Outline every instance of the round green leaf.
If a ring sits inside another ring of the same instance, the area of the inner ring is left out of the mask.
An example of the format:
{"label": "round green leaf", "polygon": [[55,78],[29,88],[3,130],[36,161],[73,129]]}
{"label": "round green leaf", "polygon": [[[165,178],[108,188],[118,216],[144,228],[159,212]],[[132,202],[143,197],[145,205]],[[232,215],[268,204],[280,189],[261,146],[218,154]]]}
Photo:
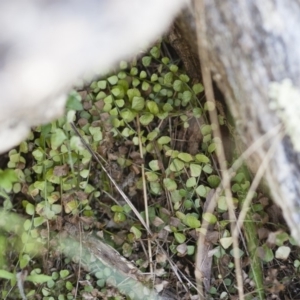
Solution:
{"label": "round green leaf", "polygon": [[163,145],[168,144],[171,140],[172,139],[168,136],[163,136],[161,137],[157,140],[158,144]]}
{"label": "round green leaf", "polygon": [[158,182],[150,182],[150,188],[151,192],[155,195],[160,195],[162,191],[161,184]]}
{"label": "round green leaf", "polygon": [[[244,251],[243,251],[240,249],[238,249],[238,255],[237,253],[238,258],[240,258],[244,255]],[[234,257],[234,253],[233,248],[230,252],[231,256]]]}
{"label": "round green leaf", "polygon": [[178,70],[178,66],[173,64],[169,67],[169,68],[171,72],[176,73]]}
{"label": "round green leaf", "polygon": [[81,111],[83,108],[81,101],[81,97],[76,91],[72,91],[69,95],[68,97],[66,106],[67,110],[70,110]]}
{"label": "round green leaf", "polygon": [[172,72],[169,72],[165,74],[164,77],[164,84],[172,84],[173,80],[173,76],[174,76]]}
{"label": "round green leaf", "polygon": [[58,273],[60,274],[60,278],[62,278],[62,279],[67,277],[68,276],[70,272],[67,270],[62,270]]}
{"label": "round green leaf", "polygon": [[150,54],[155,58],[158,59],[160,56],[160,51],[159,47],[155,46],[150,50]]}
{"label": "round green leaf", "polygon": [[193,160],[193,157],[188,153],[179,153],[178,155],[178,159],[179,157],[182,161],[186,162],[189,162]]}
{"label": "round green leaf", "polygon": [[207,164],[203,167],[203,171],[208,174],[211,174],[213,171],[212,167],[210,166],[212,165]]}
{"label": "round green leaf", "polygon": [[199,83],[195,84],[194,84],[192,88],[194,92],[196,95],[204,91],[203,85]]}
{"label": "round green leaf", "polygon": [[134,88],[132,89],[128,89],[127,92],[128,97],[131,102],[134,96],[139,97],[141,96],[141,95],[140,91],[138,89]]}
{"label": "round green leaf", "polygon": [[163,110],[163,111],[167,112],[171,112],[173,110],[173,106],[171,104],[167,103],[165,105],[164,103]]}
{"label": "round green leaf", "polygon": [[162,63],[166,65],[170,62],[170,59],[167,57],[163,57],[162,59]]}
{"label": "round green leaf", "polygon": [[135,226],[132,226],[130,229],[130,233],[131,231],[134,235],[136,239],[140,239],[142,235],[141,231]]}
{"label": "round green leaf", "polygon": [[138,69],[136,67],[132,67],[130,71],[130,75],[134,76],[138,74]]}
{"label": "round green leaf", "polygon": [[218,187],[221,181],[222,180],[218,177],[220,176],[215,175],[211,175],[207,178],[209,185],[213,188],[214,188]]}
{"label": "round green leaf", "polygon": [[120,114],[122,118],[125,122],[129,122],[133,121],[134,117],[135,119],[136,114],[132,111],[128,109],[125,109],[121,111]]}
{"label": "round green leaf", "polygon": [[34,215],[35,209],[34,205],[30,203],[27,203],[26,208],[26,213],[29,215]]}
{"label": "round green leaf", "polygon": [[57,128],[53,134],[51,136],[51,148],[55,150],[60,146],[61,146],[63,142],[67,139],[67,137],[65,133],[62,129],[58,128]]}
{"label": "round green leaf", "polygon": [[204,135],[210,134],[212,130],[211,126],[209,125],[203,125],[200,130],[202,131],[200,132]]}
{"label": "round green leaf", "polygon": [[205,212],[202,216],[202,218],[205,220],[210,224],[215,224],[217,221],[217,219],[215,215],[211,213],[206,212],[206,214]]}
{"label": "round green leaf", "polygon": [[157,171],[161,169],[160,164],[158,160],[153,160],[149,162],[149,167],[152,169],[150,170]]}
{"label": "round green leaf", "polygon": [[149,125],[153,120],[154,119],[154,115],[150,113],[146,113],[142,115],[139,120],[140,120],[140,123],[145,126]]}
{"label": "round green leaf", "polygon": [[189,91],[184,91],[182,96],[182,100],[186,103],[190,101],[192,97],[192,93]]}
{"label": "round green leaf", "polygon": [[121,212],[118,212],[114,214],[114,222],[117,223],[121,223],[125,221],[126,221],[126,216],[125,214]]}
{"label": "round green leaf", "polygon": [[159,136],[159,131],[156,129],[154,129],[154,130],[148,133],[147,138],[149,141],[153,141],[156,137],[157,139],[158,134]]}
{"label": "round green leaf", "polygon": [[228,209],[226,198],[225,196],[220,196],[217,200],[217,205],[219,210],[222,211],[227,211]]}
{"label": "round green leaf", "polygon": [[191,163],[190,166],[190,173],[192,177],[199,177],[201,173],[202,169],[202,167],[201,166],[197,164]]}
{"label": "round green leaf", "polygon": [[233,238],[231,237],[223,237],[225,238],[221,238],[220,241],[221,246],[225,249],[227,249],[231,246],[233,242]]}
{"label": "round green leaf", "polygon": [[184,167],[184,162],[179,159],[176,158],[171,162],[170,167],[169,167],[172,172],[177,172],[181,171]]}
{"label": "round green leaf", "polygon": [[[144,70],[140,72],[140,77],[141,79],[145,79],[147,76],[146,70],[145,72]],[[143,84],[146,83],[144,80]]]}
{"label": "round green leaf", "polygon": [[118,205],[113,205],[111,208],[112,211],[115,212],[123,212],[123,207]]}
{"label": "round green leaf", "polygon": [[175,181],[174,180],[169,178],[166,178],[163,180],[164,186],[168,191],[173,191],[177,189],[177,185]]}
{"label": "round green leaf", "polygon": [[180,78],[181,81],[186,83],[189,82],[190,78],[185,74],[180,74],[179,78]]}
{"label": "round green leaf", "polygon": [[206,163],[210,162],[210,160],[206,155],[202,154],[197,154],[195,157],[196,161],[197,161],[201,163]]}
{"label": "round green leaf", "polygon": [[33,221],[34,227],[38,227],[43,224],[46,220],[44,217],[36,217],[36,219],[35,217]]}
{"label": "round green leaf", "polygon": [[140,83],[140,80],[138,78],[134,78],[132,81],[132,85],[133,87],[137,87]]}
{"label": "round green leaf", "polygon": [[206,197],[207,193],[207,191],[204,185],[199,185],[196,190],[196,192],[199,196],[204,197]]}
{"label": "round green leaf", "polygon": [[152,58],[149,56],[144,56],[142,59],[142,64],[146,67],[148,67],[151,63]]}
{"label": "round green leaf", "polygon": [[[115,99],[115,104],[120,108],[124,107],[125,103],[126,102],[122,99],[117,99],[116,101]],[[117,116],[117,114],[112,114],[111,112],[111,115],[113,115]]]}
{"label": "round green leaf", "polygon": [[128,63],[125,61],[121,61],[120,64],[120,69],[124,69],[123,70],[128,68]]}
{"label": "round green leaf", "polygon": [[153,87],[153,91],[156,93],[158,93],[161,89],[162,88],[160,84],[158,83],[156,83]]}
{"label": "round green leaf", "polygon": [[186,182],[186,186],[187,188],[194,187],[197,183],[197,182],[195,177],[193,177],[189,178]]}
{"label": "round green leaf", "polygon": [[175,232],[174,235],[175,238],[178,243],[181,244],[185,242],[186,240],[186,238],[184,234],[177,232]]}
{"label": "round green leaf", "polygon": [[132,100],[132,106],[131,104],[132,109],[137,110],[135,111],[140,111],[144,108],[145,102],[144,98],[142,97],[134,96]]}
{"label": "round green leaf", "polygon": [[116,85],[119,79],[116,75],[114,75],[109,77],[108,76],[107,81],[112,85]]}
{"label": "round green leaf", "polygon": [[152,182],[158,181],[159,179],[158,175],[156,173],[152,172],[145,172],[145,175],[147,179],[147,181]]}
{"label": "round green leaf", "polygon": [[143,91],[147,91],[149,89],[150,85],[148,82],[144,81],[142,84],[142,89]]}
{"label": "round green leaf", "polygon": [[119,98],[123,98],[124,96],[124,89],[123,91],[122,87],[118,86],[115,86],[115,87],[111,89],[111,93],[116,97]]}
{"label": "round green leaf", "polygon": [[154,82],[158,80],[158,75],[156,74],[152,74],[151,77],[151,82]]}
{"label": "round green leaf", "polygon": [[97,82],[97,87],[101,89],[106,89],[107,85],[107,81],[106,80],[102,80]]}
{"label": "round green leaf", "polygon": [[201,225],[200,221],[193,215],[186,215],[184,221],[184,222],[188,227],[193,228],[199,228]]}
{"label": "round green leaf", "polygon": [[180,80],[175,80],[173,84],[173,89],[178,92],[180,92],[182,88],[182,81]]}
{"label": "round green leaf", "polygon": [[204,109],[207,111],[213,111],[215,108],[215,103],[212,101],[207,101],[204,106]]}
{"label": "round green leaf", "polygon": [[215,143],[211,143],[208,147],[208,149],[207,149],[209,153],[213,153],[216,149],[216,144]]}
{"label": "round green leaf", "polygon": [[159,108],[156,102],[152,101],[148,101],[147,103],[147,107],[150,113],[153,113],[151,114],[157,115],[159,112]]}

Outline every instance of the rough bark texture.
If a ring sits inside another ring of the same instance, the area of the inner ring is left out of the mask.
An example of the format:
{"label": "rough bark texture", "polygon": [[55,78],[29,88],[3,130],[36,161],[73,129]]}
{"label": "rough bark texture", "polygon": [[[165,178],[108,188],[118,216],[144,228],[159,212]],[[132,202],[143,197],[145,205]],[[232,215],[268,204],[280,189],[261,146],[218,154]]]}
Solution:
{"label": "rough bark texture", "polygon": [[[207,45],[210,58],[209,65],[213,73],[213,76],[224,95],[244,141],[248,146],[281,123],[285,131],[284,136],[277,145],[267,170],[266,177],[272,195],[277,204],[282,208],[284,216],[291,229],[293,235],[300,243],[300,158],[297,140],[300,136],[297,131],[297,117],[299,118],[300,97],[298,97],[300,88],[300,0],[270,0],[228,0],[220,1],[204,0],[207,29]],[[273,137],[256,151],[259,165],[277,137]]]}

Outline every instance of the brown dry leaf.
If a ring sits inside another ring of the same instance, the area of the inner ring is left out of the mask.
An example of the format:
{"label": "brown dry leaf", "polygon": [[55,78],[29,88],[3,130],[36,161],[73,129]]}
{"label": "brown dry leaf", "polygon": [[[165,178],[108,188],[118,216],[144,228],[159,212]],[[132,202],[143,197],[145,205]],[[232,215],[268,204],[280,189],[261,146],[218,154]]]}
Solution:
{"label": "brown dry leaf", "polygon": [[187,246],[184,242],[183,244],[181,244],[176,247],[177,253],[178,256],[181,257],[185,256],[187,252]]}
{"label": "brown dry leaf", "polygon": [[83,104],[83,108],[86,110],[88,110],[92,108],[92,102],[90,101],[84,101]]}
{"label": "brown dry leaf", "polygon": [[83,90],[85,91],[80,91],[77,93],[81,96],[82,100],[86,100],[84,99],[86,98],[88,93],[86,92],[88,91]]}
{"label": "brown dry leaf", "polygon": [[51,220],[49,223],[51,231],[57,231],[55,230],[61,231],[63,224],[63,218],[61,216],[57,215],[55,219],[56,220]]}
{"label": "brown dry leaf", "polygon": [[274,204],[269,207],[268,207],[266,211],[270,218],[270,222],[274,223],[275,224],[281,223],[283,220],[282,212],[280,208],[276,205]]}
{"label": "brown dry leaf", "polygon": [[270,231],[268,229],[264,228],[259,228],[258,230],[258,234],[259,240],[267,239],[269,235]]}
{"label": "brown dry leaf", "polygon": [[209,241],[207,242],[215,244],[219,241],[220,233],[218,231],[208,231],[206,235],[206,241]]}
{"label": "brown dry leaf", "polygon": [[268,206],[270,203],[270,199],[267,197],[261,197],[259,200],[259,201],[262,205],[264,207]]}
{"label": "brown dry leaf", "polygon": [[268,272],[268,276],[267,276],[265,281],[265,285],[267,289],[270,293],[277,294],[280,292],[285,290],[285,286],[277,280],[278,270],[276,269],[270,269]]}
{"label": "brown dry leaf", "polygon": [[87,225],[91,225],[95,223],[93,218],[92,217],[80,216],[80,221]]}
{"label": "brown dry leaf", "polygon": [[100,116],[102,126],[100,127],[103,128],[105,132],[111,132],[112,127],[113,128],[112,124],[110,120],[111,120],[111,117],[109,113],[102,113]]}
{"label": "brown dry leaf", "polygon": [[158,227],[164,225],[165,223],[162,219],[156,216],[155,217],[152,222],[152,225],[156,227]]}
{"label": "brown dry leaf", "polygon": [[88,120],[84,118],[80,118],[77,122],[77,124],[81,127],[86,126],[84,125],[88,124]]}
{"label": "brown dry leaf", "polygon": [[180,219],[173,217],[172,218],[171,216],[169,225],[172,226],[177,227],[175,228],[180,227],[178,226],[182,224],[180,220]]}
{"label": "brown dry leaf", "polygon": [[76,198],[80,201],[86,200],[88,196],[85,192],[81,191],[77,191],[76,193],[75,191]]}
{"label": "brown dry leaf", "polygon": [[102,111],[105,104],[103,100],[99,100],[99,101],[94,102],[95,107],[96,107],[100,110]]}
{"label": "brown dry leaf", "polygon": [[164,253],[157,253],[156,256],[156,262],[161,264],[165,264],[167,261],[167,255]]}
{"label": "brown dry leaf", "polygon": [[128,148],[124,146],[120,146],[118,149],[119,154],[122,155],[126,155],[128,152]]}
{"label": "brown dry leaf", "polygon": [[[139,167],[134,164],[130,166],[130,171],[132,172],[136,175],[140,174],[141,170],[140,172],[140,167]],[[135,163],[137,163],[136,161]]]}
{"label": "brown dry leaf", "polygon": [[54,175],[58,177],[66,176],[69,172],[69,166],[66,164],[59,166],[55,166],[53,172]]}
{"label": "brown dry leaf", "polygon": [[114,161],[118,159],[118,154],[112,153],[108,153],[108,159],[112,161]]}

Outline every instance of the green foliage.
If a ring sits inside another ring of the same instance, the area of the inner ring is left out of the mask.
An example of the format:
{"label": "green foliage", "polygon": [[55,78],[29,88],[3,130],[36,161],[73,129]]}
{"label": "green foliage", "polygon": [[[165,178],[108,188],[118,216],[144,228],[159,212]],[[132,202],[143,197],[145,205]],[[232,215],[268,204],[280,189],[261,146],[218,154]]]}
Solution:
{"label": "green foliage", "polygon": [[[31,135],[20,147],[9,152],[7,169],[0,171],[0,196],[4,197],[4,208],[8,211],[14,207],[9,194],[21,195],[18,208],[23,210],[27,218],[22,224],[22,231],[13,242],[22,246],[16,260],[20,267],[32,269],[27,280],[40,285],[43,298],[72,299],[76,283],[65,266],[71,261],[62,264],[62,269],[46,274],[32,265],[39,248],[45,251],[52,234],[48,229],[62,222],[62,217],[86,220],[86,230],[94,223],[97,230],[101,228],[104,239],[129,259],[134,259],[137,242],[145,240],[147,235],[127,204],[122,203],[119,196],[107,175],[93,158],[91,153],[84,145],[83,140],[89,145],[90,149],[105,166],[118,185],[135,200],[141,198],[143,186],[140,176],[140,164],[144,163],[147,192],[150,200],[148,210],[151,229],[158,235],[169,241],[169,250],[178,258],[184,257],[193,263],[197,231],[202,231],[201,222],[206,221],[218,236],[212,252],[216,263],[220,265],[227,260],[228,274],[233,274],[233,239],[228,230],[228,205],[224,192],[218,197],[216,210],[212,213],[204,213],[204,203],[212,190],[220,187],[221,179],[214,160],[220,141],[211,137],[216,124],[207,123],[207,112],[215,108],[211,103],[201,104],[203,86],[199,83],[191,83],[190,79],[170,57],[165,57],[159,43],[137,62],[120,62],[120,70],[92,82],[85,91],[70,93],[67,104],[67,112],[65,116],[49,124],[33,128]],[[274,240],[274,249],[266,243],[252,252],[254,246],[260,242],[254,239],[257,229],[252,221],[252,214],[263,216],[264,206],[256,202],[251,208],[247,217],[248,224],[244,226],[253,264],[252,275],[258,287],[262,285],[259,270],[260,264],[272,262],[274,258],[283,259],[289,256],[290,248],[286,246],[290,238],[285,232],[278,233]],[[238,170],[232,181],[235,207],[242,206],[250,185],[250,179],[244,170]],[[112,276],[112,270],[104,266],[96,272],[93,286],[86,285],[81,292],[90,295],[94,289],[99,289],[105,296],[107,280]],[[9,281],[15,280],[15,272],[7,268],[5,257],[0,258],[0,277]],[[234,278],[228,277],[222,281],[229,293],[237,292],[233,286]],[[5,253],[9,248],[4,237],[0,235],[0,252]],[[196,147],[191,152],[193,138],[188,139],[187,131],[191,135],[197,133],[201,138],[196,141]],[[135,263],[147,273],[148,261],[141,259]],[[211,287],[211,293],[216,298],[229,296]],[[245,258],[245,249],[238,249],[239,258]],[[74,122],[80,136],[72,129],[69,122]],[[219,116],[220,123],[225,124],[224,116]],[[86,281],[92,281],[90,274],[86,274]],[[197,129],[191,129],[193,122],[197,123]],[[146,212],[141,210],[141,215],[145,220]],[[299,268],[299,264],[295,260],[295,268]],[[138,178],[131,179],[131,174]],[[167,262],[160,262],[165,267]],[[141,160],[140,151],[144,154]],[[139,199],[139,207],[143,207]],[[30,291],[34,296],[36,291]]]}

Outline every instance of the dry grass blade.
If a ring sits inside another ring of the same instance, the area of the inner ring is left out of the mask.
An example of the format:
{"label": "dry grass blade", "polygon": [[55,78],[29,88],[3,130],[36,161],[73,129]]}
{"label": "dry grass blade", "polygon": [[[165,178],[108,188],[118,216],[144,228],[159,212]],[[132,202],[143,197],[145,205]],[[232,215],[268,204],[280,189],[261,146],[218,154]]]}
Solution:
{"label": "dry grass blade", "polygon": [[21,271],[16,274],[17,284],[17,286],[19,290],[20,294],[22,298],[22,300],[27,300],[27,297],[25,296],[24,289],[24,277],[28,276],[27,275],[27,271]]}
{"label": "dry grass blade", "polygon": [[[147,193],[147,189],[145,177],[145,170],[143,162],[141,165],[142,176],[143,188],[144,205],[145,207],[145,213],[146,223],[149,228],[150,228],[149,221],[148,200]],[[150,273],[153,274],[153,268],[152,253],[151,240],[149,237],[148,240],[149,261],[150,269]],[[139,147],[141,159],[143,159],[143,152],[142,147],[141,134],[139,118],[137,116],[137,125],[139,140]]]}
{"label": "dry grass blade", "polygon": [[[205,12],[203,0],[199,1],[195,1],[196,25],[198,34],[197,36],[198,40],[199,58],[200,56],[202,74],[206,99],[209,106],[216,107],[215,102],[210,70],[208,65],[207,40],[206,31]],[[221,170],[222,180],[222,184],[224,188],[229,214],[231,221],[231,232],[234,232],[236,225],[236,217],[234,213],[234,209],[230,185],[230,176],[227,167],[223,145],[221,143],[218,153],[218,160]],[[243,284],[241,267],[239,257],[239,250],[237,238],[233,238],[233,252],[235,264],[236,274],[238,292],[240,300],[244,299]],[[217,125],[213,132],[214,137],[221,140],[221,134],[217,115],[215,109],[209,111],[211,123]]]}
{"label": "dry grass blade", "polygon": [[[256,287],[259,299],[263,300],[265,297],[263,282],[263,274],[261,262],[257,254],[258,237],[257,236],[257,228],[255,224],[251,220],[251,216],[249,213],[249,208],[252,200],[254,196],[255,192],[259,185],[261,181],[269,163],[274,154],[279,142],[282,137],[281,133],[273,143],[266,156],[259,168],[257,172],[246,196],[242,203],[242,207],[237,223],[237,227],[242,225],[244,223],[244,228],[245,235],[247,240],[247,246],[251,260],[251,266],[253,277],[254,282]],[[236,229],[233,234],[238,239],[238,232]],[[249,222],[245,222],[245,219],[249,220]],[[274,132],[278,132],[278,129]]]}
{"label": "dry grass blade", "polygon": [[[273,155],[274,154],[279,141],[282,137],[282,135],[280,135],[277,140],[277,141],[274,142],[272,146],[269,150],[258,170],[250,187],[246,197],[244,201],[244,204],[238,218],[237,223],[237,228],[242,226],[244,220],[254,194],[260,183],[263,177],[269,163]],[[236,236],[238,235],[238,231],[237,229],[232,233]],[[280,127],[276,127],[276,129],[275,133],[278,133]]]}
{"label": "dry grass blade", "polygon": [[263,144],[264,144],[278,134],[280,129],[281,129],[281,125],[278,125],[264,135],[260,137],[243,152],[239,157],[233,164],[229,170],[230,175],[232,178],[235,174],[235,173],[242,165],[257,149],[261,148]]}
{"label": "dry grass blade", "polygon": [[[199,232],[199,237],[197,243],[196,263],[195,268],[195,274],[197,285],[198,293],[200,297],[200,300],[206,299],[206,293],[208,292],[210,285],[210,278],[212,262],[212,258],[208,254],[212,247],[212,244],[208,241],[206,239],[207,232],[210,230],[210,226],[209,222],[204,219],[203,220],[201,228],[201,232]],[[213,213],[215,209],[216,205],[216,194],[214,190],[211,190],[206,199],[205,206],[202,213]],[[205,291],[203,291],[203,284],[205,288]]]}

